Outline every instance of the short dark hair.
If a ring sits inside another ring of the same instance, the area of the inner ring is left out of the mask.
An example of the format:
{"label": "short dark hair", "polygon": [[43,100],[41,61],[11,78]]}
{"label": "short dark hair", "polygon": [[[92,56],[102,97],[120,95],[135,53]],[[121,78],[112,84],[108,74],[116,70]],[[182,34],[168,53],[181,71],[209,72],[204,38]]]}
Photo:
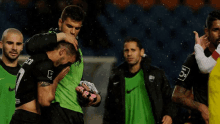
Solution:
{"label": "short dark hair", "polygon": [[142,47],[143,48],[141,43],[139,39],[135,37],[126,37],[124,41],[124,44],[128,42],[129,42],[133,41],[137,43],[137,45],[141,51]]}
{"label": "short dark hair", "polygon": [[205,27],[209,29],[213,26],[212,25],[213,21],[218,20],[220,20],[220,11],[216,10],[213,10],[215,11],[210,12],[206,20],[206,24]]}
{"label": "short dark hair", "polygon": [[54,48],[57,49],[64,47],[67,49],[67,54],[72,55],[76,55],[76,63],[78,60],[80,64],[81,62],[81,57],[80,52],[76,50],[73,44],[65,42],[66,41],[60,41],[56,47]]}
{"label": "short dark hair", "polygon": [[68,17],[72,19],[72,20],[79,21],[83,21],[85,17],[85,13],[81,7],[74,5],[70,5],[66,7],[65,7],[61,15],[62,22],[63,21],[65,21]]}

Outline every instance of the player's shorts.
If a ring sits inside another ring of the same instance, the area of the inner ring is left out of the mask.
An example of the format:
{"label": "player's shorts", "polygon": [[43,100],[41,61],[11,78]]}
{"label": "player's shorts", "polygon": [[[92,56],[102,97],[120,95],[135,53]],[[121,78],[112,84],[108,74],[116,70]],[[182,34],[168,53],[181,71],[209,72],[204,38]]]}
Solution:
{"label": "player's shorts", "polygon": [[12,117],[10,124],[41,124],[41,118],[39,114],[34,113],[20,109],[19,109],[17,110],[16,110]]}
{"label": "player's shorts", "polygon": [[49,106],[51,107],[44,108],[42,111],[42,120],[43,124],[49,123],[52,124],[84,124],[83,115],[82,113],[77,112],[64,108],[59,105],[59,103],[53,103]]}

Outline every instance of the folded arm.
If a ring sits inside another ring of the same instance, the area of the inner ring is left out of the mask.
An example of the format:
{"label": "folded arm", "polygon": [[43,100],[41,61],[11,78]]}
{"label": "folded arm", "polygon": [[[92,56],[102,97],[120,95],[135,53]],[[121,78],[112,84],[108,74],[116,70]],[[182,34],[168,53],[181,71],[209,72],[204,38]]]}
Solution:
{"label": "folded arm", "polygon": [[212,55],[209,57],[207,57],[205,56],[203,48],[198,44],[197,43],[194,47],[195,51],[195,57],[199,68],[202,73],[210,73],[214,66],[215,66],[217,58],[219,57],[220,50],[220,46],[218,46],[216,51],[214,51]]}

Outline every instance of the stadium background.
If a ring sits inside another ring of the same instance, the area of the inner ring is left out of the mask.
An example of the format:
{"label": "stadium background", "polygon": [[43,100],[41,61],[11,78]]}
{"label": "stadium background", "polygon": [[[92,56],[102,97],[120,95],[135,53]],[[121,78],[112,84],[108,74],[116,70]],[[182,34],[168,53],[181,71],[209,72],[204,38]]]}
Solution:
{"label": "stadium background", "polygon": [[[82,6],[87,15],[79,36],[79,44],[85,57],[85,69],[84,74],[87,80],[94,82],[101,92],[104,99],[105,97],[109,74],[112,67],[119,65],[123,60],[122,47],[123,49],[123,39],[127,36],[132,36],[140,39],[146,52],[146,54],[152,58],[152,64],[160,68],[164,69],[172,87],[175,85],[175,80],[178,76],[182,65],[187,56],[193,52],[194,42],[194,37],[193,30],[197,31],[200,35],[204,35],[204,30],[205,20],[209,12],[215,9],[220,9],[220,0],[0,0],[0,33],[1,35],[6,28],[18,28],[24,35],[24,40],[25,40],[37,33],[47,32],[50,27],[57,27],[58,19],[64,7],[71,4]],[[102,118],[104,110],[104,100],[99,108],[84,109],[85,113],[85,123],[102,123]],[[26,56],[27,54],[23,50],[22,55]],[[0,55],[3,54],[1,50]]]}

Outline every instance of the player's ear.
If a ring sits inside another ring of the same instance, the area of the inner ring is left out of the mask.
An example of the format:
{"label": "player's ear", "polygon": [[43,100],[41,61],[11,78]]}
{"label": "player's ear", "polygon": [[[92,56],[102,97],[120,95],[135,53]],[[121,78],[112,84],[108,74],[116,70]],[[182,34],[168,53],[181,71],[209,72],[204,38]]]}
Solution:
{"label": "player's ear", "polygon": [[141,56],[143,56],[145,52],[144,48],[142,48],[140,52],[141,52]]}
{"label": "player's ear", "polygon": [[59,55],[62,56],[66,55],[66,49],[64,48],[60,48],[59,51]]}
{"label": "player's ear", "polygon": [[61,32],[61,27],[63,22],[61,18],[59,18],[58,23],[59,29]]}
{"label": "player's ear", "polygon": [[3,43],[4,42],[0,41],[0,46],[1,50],[3,47]]}

